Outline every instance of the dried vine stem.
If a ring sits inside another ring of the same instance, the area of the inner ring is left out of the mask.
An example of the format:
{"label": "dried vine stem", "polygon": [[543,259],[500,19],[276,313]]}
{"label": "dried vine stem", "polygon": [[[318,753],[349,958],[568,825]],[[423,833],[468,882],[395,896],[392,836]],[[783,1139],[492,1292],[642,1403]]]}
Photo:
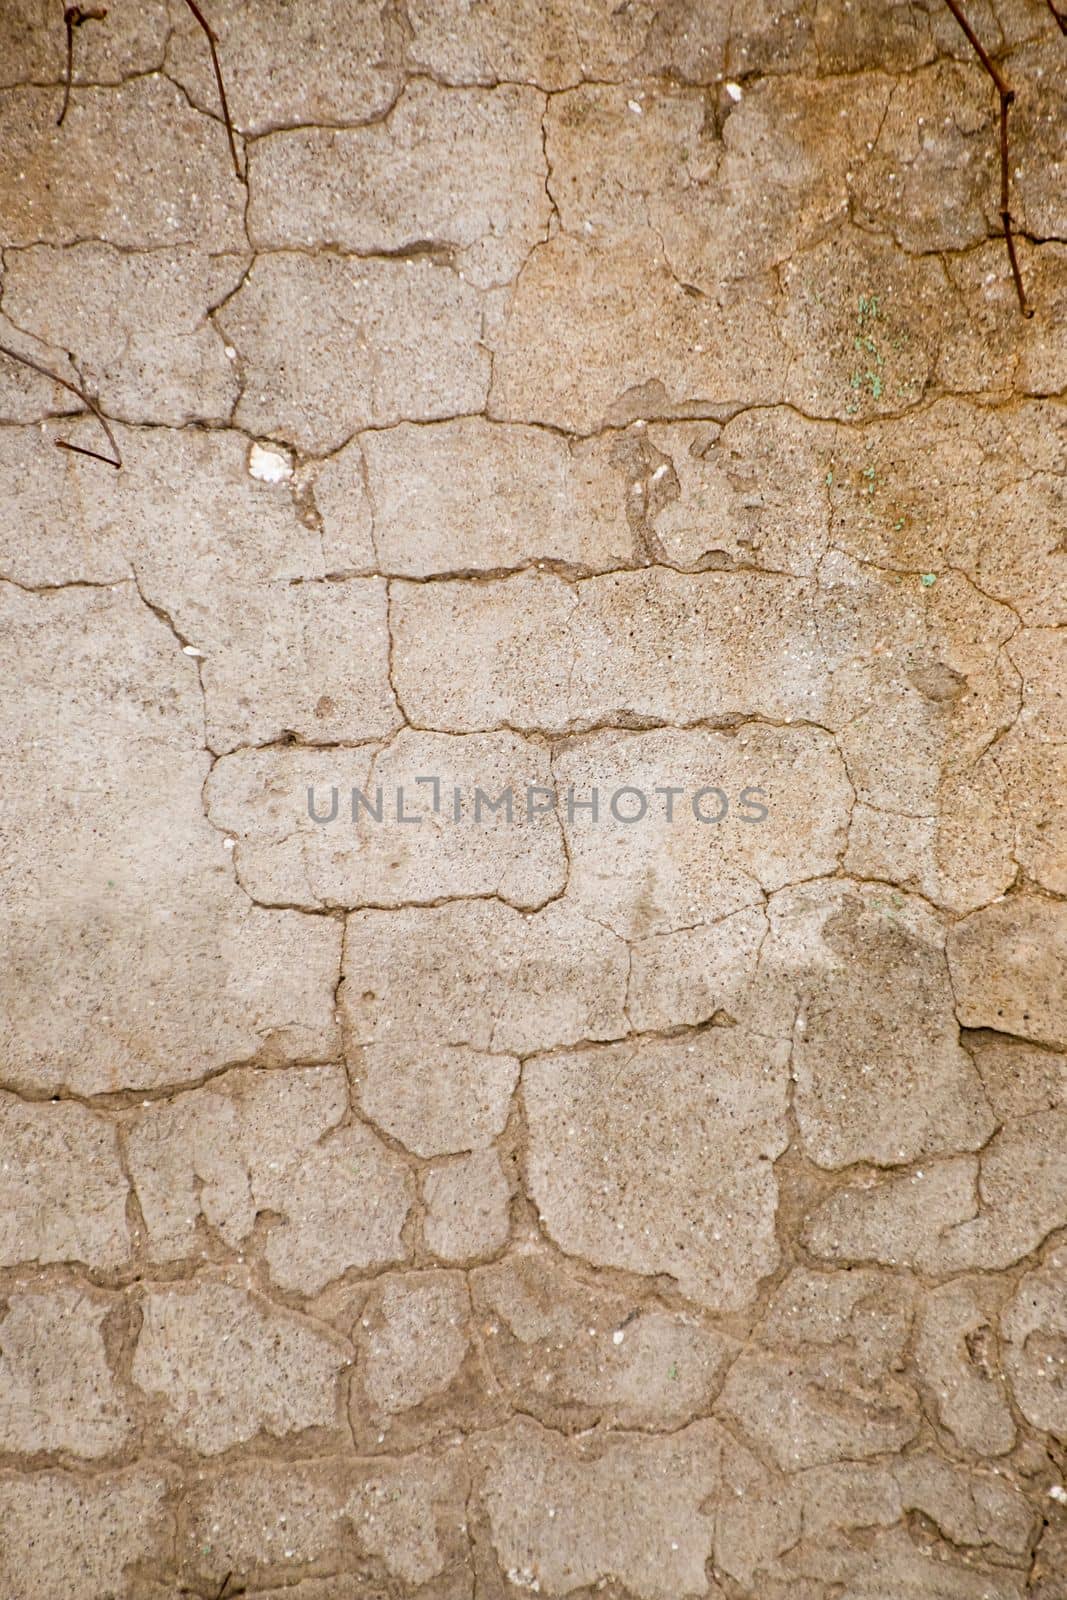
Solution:
{"label": "dried vine stem", "polygon": [[207,37],[233,164],[236,176],[241,182],[242,176],[237,153],[234,130],[229,110],[217,49],[217,37],[195,0],[186,0],[186,4]]}
{"label": "dried vine stem", "polygon": [[[223,1579],[218,1591],[212,1596],[212,1600],[237,1600],[238,1596],[244,1595],[246,1591],[243,1587],[237,1587],[227,1593],[233,1575],[230,1571]],[[184,1597],[191,1597],[195,1600],[200,1592],[183,1586],[179,1591],[180,1595]]]}
{"label": "dried vine stem", "polygon": [[102,461],[118,470],[122,465],[120,451],[109,423],[96,404],[81,386],[64,378],[32,359],[0,343],[0,353],[66,389],[77,397],[96,419],[104,432],[113,452],[113,458],[93,450],[61,440],[55,441],[56,447]]}
{"label": "dried vine stem", "polygon": [[68,5],[64,12],[64,20],[66,31],[66,65],[64,95],[61,111],[57,119],[57,126],[61,126],[68,110],[72,88],[73,68],[73,37],[75,28],[90,20],[104,20],[107,15],[106,9],[83,10],[79,5]]}
{"label": "dried vine stem", "polygon": [[[1009,262],[1021,312],[1024,317],[1033,317],[1033,309],[1028,304],[1017,256],[1010,210],[1009,191],[1010,158],[1008,121],[1010,108],[1015,98],[1015,92],[1007,83],[997,66],[979,40],[957,0],[946,0],[947,5],[973,48],[982,66],[993,82],[999,98],[1000,194],[1000,213]],[[1067,26],[1052,4],[1052,0],[1048,0],[1049,7],[1062,29],[1067,33]]]}
{"label": "dried vine stem", "polygon": [[[229,109],[217,48],[217,36],[195,0],[186,0],[186,4],[207,38],[234,170],[239,181],[243,181],[238,156],[234,129]],[[75,4],[67,6],[64,12],[64,21],[66,29],[66,71],[64,97],[57,123],[61,127],[67,112],[71,94],[73,71],[73,36],[75,28],[90,20],[102,20],[108,15],[105,8],[86,10]]]}

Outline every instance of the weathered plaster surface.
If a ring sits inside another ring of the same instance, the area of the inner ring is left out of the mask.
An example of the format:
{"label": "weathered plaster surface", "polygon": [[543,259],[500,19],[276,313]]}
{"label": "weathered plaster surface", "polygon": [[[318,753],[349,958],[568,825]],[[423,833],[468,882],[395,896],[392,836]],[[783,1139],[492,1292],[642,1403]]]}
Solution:
{"label": "weathered plaster surface", "polygon": [[[0,23],[0,341],[87,386],[114,429],[123,469],[54,447],[102,438],[67,390],[0,356],[0,774],[0,1592],[5,1600],[168,1600],[242,1584],[251,1600],[500,1600],[525,1593],[620,1600],[1061,1600],[1067,1592],[1067,964],[1064,698],[1067,234],[1063,144],[1067,43],[1039,0],[977,0],[968,12],[1012,83],[1018,255],[1036,315],[1018,315],[999,230],[995,95],[940,0],[668,0],[611,6],[596,0],[212,0],[244,175],[233,176],[204,38],[182,0],[128,0],[76,29],[72,102],[60,128],[65,42],[61,7],[10,0]],[[452,788],[516,791],[520,815],[452,818]],[[525,788],[602,795],[602,811],[521,813]],[[623,786],[684,796],[631,825],[606,809]],[[730,801],[720,825],[698,821],[686,797],[707,784]],[[385,794],[383,822],[349,815],[350,788]],[[313,822],[305,800],[337,786],[339,819]],[[768,814],[753,826],[737,803],[755,784]],[[419,825],[395,820],[397,784]]]}

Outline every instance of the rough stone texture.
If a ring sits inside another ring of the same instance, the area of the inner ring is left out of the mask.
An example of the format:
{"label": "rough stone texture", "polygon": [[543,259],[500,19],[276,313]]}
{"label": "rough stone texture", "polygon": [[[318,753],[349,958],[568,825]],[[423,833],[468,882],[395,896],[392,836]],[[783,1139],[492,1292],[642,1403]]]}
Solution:
{"label": "rough stone texture", "polygon": [[787,1473],[829,1462],[890,1454],[902,1450],[919,1432],[920,1416],[915,1390],[897,1377],[909,1325],[907,1301],[891,1276],[859,1271],[843,1276],[796,1271],[781,1285],[756,1336],[771,1347],[745,1350],[731,1366],[717,1408]]}
{"label": "rough stone texture", "polygon": [[[698,416],[720,407],[771,403],[785,378],[790,356],[773,321],[773,290],[769,279],[754,282],[745,294],[729,284],[715,300],[692,295],[673,274],[654,230],[641,227],[615,245],[561,235],[535,250],[518,277],[507,323],[497,349],[489,402],[490,414],[505,420],[551,423],[584,435],[637,416]],[[553,352],[566,346],[569,360],[558,363]]]}
{"label": "rough stone texture", "polygon": [[1058,1105],[1067,1104],[1067,1056],[994,1031],[964,1033],[961,1038],[972,1057],[982,1079],[985,1091],[998,1118],[1004,1121],[1035,1111],[1051,1110]]}
{"label": "rough stone texture", "polygon": [[[237,432],[163,428],[120,433],[129,478],[92,479],[95,465],[61,453],[45,438],[29,464],[8,440],[6,453],[25,518],[3,530],[2,569],[19,583],[34,586],[50,582],[48,545],[65,581],[111,582],[135,574],[140,592],[198,655],[207,743],[214,753],[295,736],[312,744],[386,736],[401,720],[389,685],[385,590],[381,581],[324,582],[374,564],[363,559],[356,528],[324,540],[309,520],[302,486],[293,481],[265,482],[251,477],[249,440]],[[91,543],[61,541],[54,531],[69,494],[84,498]],[[183,496],[190,481],[202,488],[192,505]]]}
{"label": "rough stone texture", "polygon": [[[502,724],[560,729],[628,719],[683,723],[761,715],[769,718],[818,720],[823,709],[814,620],[801,583],[769,577],[760,580],[709,573],[691,579],[659,567],[651,571],[598,577],[572,587],[554,576],[528,574],[475,586],[447,583],[395,586],[397,693],[420,725],[470,732]],[[437,661],[437,675],[429,676],[425,640],[445,635],[464,645],[453,663]],[[784,631],[771,632],[772,615]]]}
{"label": "rough stone texture", "polygon": [[0,1478],[0,1509],[5,1533],[0,1549],[0,1568],[5,1594],[16,1600],[89,1600],[92,1596],[132,1594],[128,1572],[145,1562],[162,1560],[173,1531],[165,1506],[169,1485],[163,1469],[141,1468],[121,1473],[106,1473],[85,1479],[69,1472],[49,1471],[19,1476],[6,1471]]}
{"label": "rough stone texture", "polygon": [[489,379],[489,353],[479,344],[481,310],[476,292],[448,267],[418,255],[402,260],[281,252],[258,257],[238,293],[218,312],[217,321],[228,341],[241,351],[245,385],[235,418],[246,429],[288,439],[310,452],[326,453],[345,443],[359,428],[387,425],[408,419],[433,420],[483,408]]}
{"label": "rough stone texture", "polygon": [[[604,920],[619,936],[634,940],[695,929],[764,900],[765,896],[804,871],[800,859],[817,871],[833,871],[842,850],[850,791],[847,776],[833,743],[822,731],[753,725],[728,735],[705,730],[634,732],[607,730],[566,744],[554,763],[571,870],[568,891],[589,917]],[[711,975],[695,959],[681,969],[685,984],[703,985]],[[639,824],[631,822],[640,802],[622,791],[636,787],[648,798],[648,813]],[[599,809],[596,825],[585,809],[597,789]],[[635,947],[632,987],[640,983]],[[664,1026],[690,1018],[670,1014]],[[573,789],[573,813],[567,799]]]}
{"label": "rough stone texture", "polygon": [[572,441],[549,429],[489,422],[480,416],[422,426],[406,424],[362,436],[368,492],[374,507],[375,543],[383,571],[414,578],[444,573],[522,567],[542,558],[581,568],[610,568],[628,563],[638,545],[628,514],[633,498],[623,440]]}
{"label": "rough stone texture", "polygon": [[[249,236],[259,249],[332,245],[355,254],[399,254],[429,245],[448,255],[462,277],[483,288],[510,280],[546,230],[550,205],[544,182],[541,123],[545,99],[534,91],[509,84],[494,90],[445,90],[418,78],[405,90],[384,120],[359,130],[303,130],[270,136],[254,145],[250,176]],[[332,174],[328,188],[319,183],[324,164]]]}
{"label": "rough stone texture", "polygon": [[[749,1001],[760,950],[768,930],[766,913],[761,906],[750,906],[717,919],[708,908],[709,921],[635,937],[631,944],[631,966],[627,1013],[638,1033],[736,1019]],[[634,911],[643,921],[652,907],[639,902]],[[634,932],[641,933],[640,920]]]}
{"label": "rough stone texture", "polygon": [[685,1314],[664,1312],[654,1304],[640,1306],[627,1295],[592,1285],[562,1267],[545,1251],[527,1248],[494,1265],[476,1270],[471,1276],[472,1300],[482,1328],[484,1352],[498,1382],[519,1410],[531,1413],[547,1426],[577,1431],[603,1421],[622,1428],[679,1427],[706,1410],[736,1349],[734,1341]]}
{"label": "rough stone texture", "polygon": [[990,905],[959,923],[953,932],[948,952],[961,1023],[971,1027],[985,1027],[1055,1045],[1067,1046],[1067,928],[1059,901],[1022,895]]}
{"label": "rough stone texture", "polygon": [[707,1422],[659,1440],[622,1435],[605,1444],[570,1444],[523,1418],[484,1444],[484,1493],[495,1557],[515,1588],[530,1589],[536,1581],[550,1594],[614,1579],[626,1590],[657,1600],[682,1593],[707,1594],[703,1565],[711,1557],[714,1521],[702,1507],[717,1487],[719,1438]]}
{"label": "rough stone texture", "polygon": [[[136,0],[72,22],[71,101],[62,5],[8,0],[0,27],[0,343],[46,370],[0,355],[0,1330],[0,1597],[15,1600],[509,1600],[1062,1600],[1067,1591],[1067,853],[1064,701],[1067,241],[1063,140],[1067,41],[1040,0],[966,0],[966,16],[1012,87],[1010,199],[1031,318],[1020,316],[1000,218],[996,91],[948,6],[900,0],[633,0],[206,0],[236,130],[234,174],[207,39],[186,0]],[[85,389],[113,429],[122,468],[100,461],[105,431],[60,377]]]}
{"label": "rough stone texture", "polygon": [[[662,86],[634,94],[633,86],[586,86],[553,98],[546,122],[546,151],[563,232],[593,238],[624,238],[645,227],[652,229],[678,282],[712,295],[724,281],[749,278],[770,270],[820,237],[847,212],[846,174],[854,162],[854,147],[834,139],[842,108],[837,86],[776,79],[752,86],[718,128],[704,90]],[[883,77],[855,83],[847,112],[859,148],[875,136],[892,89]]]}
{"label": "rough stone texture", "polygon": [[357,1351],[349,1417],[357,1447],[394,1453],[501,1419],[501,1406],[491,1394],[473,1327],[467,1285],[462,1273],[431,1271],[384,1279],[373,1287],[353,1334]]}
{"label": "rough stone texture", "polygon": [[5,1092],[0,1097],[0,1261],[5,1267],[22,1262],[80,1261],[95,1269],[118,1266],[130,1250],[126,1218],[127,1183],[120,1163],[118,1141],[114,1127],[85,1108],[74,1104],[32,1104]]}
{"label": "rough stone texture", "polygon": [[[196,245],[214,253],[248,248],[242,224],[242,191],[231,181],[225,138],[215,122],[195,112],[175,85],[154,74],[106,88],[86,87],[74,95],[63,129],[56,130],[57,90],[21,85],[0,93],[0,192],[4,196],[5,245],[70,244],[89,239],[135,249]],[[146,139],[151,139],[152,162],[140,159]]]}
{"label": "rough stone texture", "polygon": [[[231,111],[238,129],[253,134],[293,125],[361,123],[383,113],[399,89],[398,52],[398,19],[374,0],[270,0],[251,11],[232,0],[214,0],[210,20],[220,39]],[[166,66],[196,104],[214,116],[218,109],[217,91],[203,35],[186,8],[175,8],[171,15],[172,31],[167,41]]]}
{"label": "rough stone texture", "polygon": [[1022,401],[1012,411],[1023,426],[1012,426],[1000,409],[957,397],[945,397],[916,414],[834,431],[831,479],[825,484],[834,542],[851,555],[898,574],[959,568],[987,595],[1010,605],[1025,623],[1053,625],[1065,619],[1056,508],[1062,497],[1063,436],[1055,406]]}
{"label": "rough stone texture", "polygon": [[[413,35],[409,53],[413,64],[450,82],[481,81],[509,78],[535,82],[552,91],[579,83],[583,78],[600,79],[625,75],[632,62],[643,60],[653,29],[650,14],[606,12],[585,0],[570,4],[535,5],[523,0],[479,18],[463,0],[449,0],[443,5],[417,0],[410,11]],[[705,21],[703,26],[722,50],[723,25]],[[700,15],[690,10],[684,20],[700,29]],[[652,70],[663,70],[664,63],[656,62]]]}
{"label": "rough stone texture", "polygon": [[278,1438],[310,1428],[330,1429],[337,1423],[337,1392],[342,1371],[351,1359],[350,1349],[339,1340],[327,1338],[323,1331],[220,1281],[199,1280],[194,1286],[153,1291],[143,1300],[143,1321],[131,1367],[133,1381],[147,1394],[163,1400],[162,1425],[175,1441],[203,1455],[215,1455],[262,1432]]}
{"label": "rough stone texture", "polygon": [[475,1151],[431,1169],[423,1179],[422,1192],[426,1208],[423,1230],[426,1247],[435,1255],[446,1261],[457,1262],[494,1254],[503,1247],[508,1238],[510,1189],[497,1156],[492,1150]]}
{"label": "rough stone texture", "polygon": [[[146,0],[143,5],[114,14],[107,28],[84,28],[80,34],[73,64],[73,83],[116,83],[136,72],[148,72],[162,65],[168,25],[166,0]],[[65,71],[65,30],[56,28],[54,15],[46,0],[12,0],[5,15],[6,47],[0,81],[6,87],[30,80],[60,85]],[[62,98],[56,104],[57,115]]]}
{"label": "rough stone texture", "polygon": [[1021,1600],[1026,1592],[1026,1554],[1035,1536],[1033,1518],[1022,1495],[1001,1477],[957,1466],[928,1453],[916,1453],[893,1462],[819,1467],[797,1476],[803,1534],[781,1560],[779,1570],[788,1576],[790,1593],[806,1580],[816,1597],[841,1588],[866,1600],[889,1592],[948,1597],[952,1600],[979,1600],[987,1594],[1005,1600]]}
{"label": "rough stone texture", "polygon": [[107,1301],[90,1301],[81,1289],[70,1287],[50,1294],[16,1291],[8,1297],[0,1328],[0,1449],[27,1455],[59,1451],[86,1459],[106,1456],[120,1449],[129,1433],[131,1420],[109,1367],[101,1325],[110,1310]]}
{"label": "rough stone texture", "polygon": [[350,1268],[375,1268],[404,1256],[401,1233],[412,1199],[412,1183],[401,1162],[367,1129],[350,1121],[347,1082],[340,1066],[265,1072],[236,1071],[202,1088],[130,1114],[126,1137],[129,1170],[146,1231],[148,1252],[155,1261],[181,1260],[200,1253],[211,1231],[232,1251],[250,1244],[261,1213],[271,1217],[263,1251],[272,1278],[285,1289],[313,1293]]}
{"label": "rough stone texture", "polygon": [[958,1280],[931,1292],[920,1311],[915,1344],[915,1361],[932,1395],[939,1419],[961,1447],[980,1456],[997,1456],[1009,1450],[1015,1442],[1016,1429],[998,1367],[995,1314],[989,1291],[981,1281]]}
{"label": "rough stone texture", "polygon": [[428,1157],[484,1148],[504,1129],[520,1068],[515,1056],[446,1046],[414,1048],[399,1042],[369,1047],[357,1054],[353,1068],[353,1086],[363,1113],[418,1156]]}
{"label": "rough stone texture", "polygon": [[[127,582],[108,588],[72,587],[38,594],[3,585],[5,717],[1,760],[12,784],[19,777],[6,825],[22,861],[10,854],[3,865],[3,1037],[7,1083],[45,1093],[64,1087],[89,1094],[193,1080],[234,1060],[328,1057],[337,1048],[331,994],[341,930],[332,922],[264,912],[234,886],[222,838],[205,819],[200,793],[211,763],[203,747],[203,707],[195,663],[167,625]],[[31,663],[23,694],[15,699],[15,661]],[[43,1013],[34,999],[43,985],[51,1002]]]}
{"label": "rough stone texture", "polygon": [[293,1576],[304,1572],[348,1570],[362,1578],[362,1594],[378,1595],[437,1582],[436,1594],[451,1599],[471,1595],[471,1583],[462,1581],[466,1555],[465,1518],[468,1478],[460,1450],[374,1460],[345,1456],[305,1461],[255,1460],[203,1474],[186,1498],[178,1552],[183,1569],[206,1585],[217,1572],[241,1570],[254,1590],[268,1587],[271,1573]]}
{"label": "rough stone texture", "polygon": [[[543,745],[510,733],[457,737],[405,728],[386,746],[315,751],[286,745],[261,751],[241,751],[216,764],[206,790],[211,822],[235,838],[234,860],[239,881],[255,902],[308,908],[401,908],[458,899],[496,897],[514,907],[534,911],[561,895],[566,883],[566,854],[557,817],[536,811],[527,818],[526,788],[544,789],[551,784],[549,757]],[[513,791],[513,822],[487,806],[508,790]],[[338,791],[335,821],[312,821],[307,796],[313,789],[315,817],[330,817],[332,790]],[[440,798],[435,810],[433,786],[416,784],[418,776],[440,779]],[[476,788],[487,797],[475,818]],[[353,788],[363,797],[352,805]]]}
{"label": "rough stone texture", "polygon": [[815,1253],[831,1259],[874,1259],[892,1264],[911,1263],[929,1273],[1005,1268],[1038,1248],[1050,1233],[1067,1223],[1067,1158],[1064,1141],[1067,1134],[1067,1110],[1062,1108],[1009,1121],[995,1133],[979,1155],[942,1158],[899,1176],[885,1176],[840,1189],[817,1210],[805,1232]]}
{"label": "rough stone texture", "polygon": [[1049,1432],[1062,1443],[1067,1437],[1067,1399],[1065,1395],[1065,1369],[1067,1365],[1067,1307],[1064,1252],[1060,1250],[1051,1254],[1045,1266],[1022,1277],[1016,1294],[1004,1312],[1001,1325],[1004,1342],[1004,1358],[1011,1387],[1020,1410],[1034,1427]]}
{"label": "rough stone texture", "polygon": [[190,248],[127,254],[107,245],[86,242],[63,249],[43,245],[11,253],[4,266],[4,311],[14,324],[49,347],[45,360],[62,370],[61,353],[75,345],[79,366],[91,379],[99,402],[109,415],[125,420],[180,425],[193,421],[226,421],[238,397],[238,378],[221,338],[208,319],[209,310],[238,287],[249,257],[241,255],[208,255]]}
{"label": "rough stone texture", "polygon": [[531,1058],[524,1070],[523,1094],[530,1131],[529,1185],[550,1237],[569,1254],[581,1254],[594,1263],[671,1277],[697,1303],[730,1310],[750,1303],[757,1295],[759,1279],[775,1267],[779,1255],[773,1227],[776,1189],[772,1160],[786,1148],[787,1042],[767,1040],[740,1028],[708,1028],[670,1041],[648,1040]]}
{"label": "rough stone texture", "polygon": [[1063,810],[1053,800],[1067,754],[1067,705],[1061,669],[1062,639],[1054,629],[1025,630],[1009,647],[1010,659],[1022,676],[1022,705],[1014,724],[992,753],[999,776],[1011,798],[1015,835],[1014,854],[1026,875],[1041,887],[1061,896],[1067,892],[1067,839]]}
{"label": "rough stone texture", "polygon": [[978,1148],[996,1127],[973,1064],[959,1043],[941,925],[922,902],[895,891],[845,881],[784,890],[771,901],[771,934],[760,954],[766,983],[778,985],[786,975],[797,996],[792,1059],[799,1131],[807,1153],[821,1166],[841,1167],[865,1160],[888,1166],[938,1151]]}
{"label": "rough stone texture", "polygon": [[468,900],[439,907],[357,912],[348,920],[341,997],[348,1046],[409,1046],[423,1054],[428,1047],[464,1045],[483,1052],[526,1054],[535,1049],[619,1037],[628,1030],[624,1013],[628,967],[625,942],[565,900],[553,902],[537,913],[522,913],[493,900]]}
{"label": "rough stone texture", "polygon": [[[654,558],[687,570],[750,565],[810,577],[826,548],[828,517],[822,475],[832,457],[832,430],[808,424],[785,409],[744,412],[723,428],[715,422],[645,424],[642,420],[583,441],[549,429],[469,418],[425,426],[403,425],[361,436],[368,490],[374,506],[375,540],[383,570],[406,578],[513,568],[545,561],[582,572],[646,565]],[[759,463],[768,450],[786,459],[789,482],[766,482]],[[360,464],[354,459],[343,480],[350,499],[361,494]]]}

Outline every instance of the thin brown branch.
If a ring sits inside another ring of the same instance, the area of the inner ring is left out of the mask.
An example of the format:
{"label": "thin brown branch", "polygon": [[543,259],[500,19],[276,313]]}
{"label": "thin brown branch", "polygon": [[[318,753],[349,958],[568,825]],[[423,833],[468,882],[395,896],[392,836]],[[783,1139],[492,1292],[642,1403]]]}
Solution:
{"label": "thin brown branch", "polygon": [[66,31],[66,61],[64,95],[60,113],[57,119],[57,126],[62,126],[68,109],[71,94],[73,71],[73,37],[77,8],[67,7],[64,13],[64,20]]}
{"label": "thin brown branch", "polygon": [[186,0],[186,4],[207,37],[234,169],[238,180],[243,180],[239,163],[233,125],[229,110],[217,49],[217,37],[195,0]]}
{"label": "thin brown branch", "polygon": [[122,465],[120,451],[109,423],[96,404],[81,386],[62,377],[31,358],[0,343],[0,354],[34,371],[40,375],[61,386],[76,396],[96,419],[104,432],[114,454],[113,458],[96,451],[64,441],[56,441],[57,447],[102,461],[119,470]]}
{"label": "thin brown branch", "polygon": [[1067,37],[1067,14],[1061,13],[1053,2],[1053,0],[1047,0],[1049,10],[1063,34]]}
{"label": "thin brown branch", "polygon": [[1015,245],[1010,208],[1009,185],[1009,165],[1010,161],[1008,119],[1011,98],[1010,93],[1000,95],[1000,170],[1001,176],[1000,213],[1011,271],[1021,312],[1024,317],[1032,317],[1033,309],[1028,305]]}
{"label": "thin brown branch", "polygon": [[[1015,92],[1007,83],[997,66],[979,40],[957,0],[945,1],[996,88],[999,102],[1000,206],[1000,214],[1011,271],[1021,314],[1028,318],[1033,316],[1033,308],[1028,305],[1015,245],[1010,207],[1010,173],[1009,112],[1015,98]],[[1063,27],[1063,23],[1049,0],[1050,8]]]}
{"label": "thin brown branch", "polygon": [[61,111],[57,119],[57,126],[61,126],[68,110],[72,87],[73,69],[73,37],[75,28],[90,20],[104,20],[107,15],[106,9],[83,10],[79,5],[69,5],[64,12],[64,20],[66,31],[66,61],[64,95]]}
{"label": "thin brown branch", "polygon": [[998,94],[1012,96],[1013,94],[997,67],[981,43],[971,26],[957,0],[946,0],[947,5],[960,26],[978,57],[983,67],[989,75],[997,88]]}
{"label": "thin brown branch", "polygon": [[1027,303],[1024,285],[1017,257],[1010,213],[1002,212],[1002,221],[1011,270],[1022,315],[1028,319],[1034,316],[1034,308]]}
{"label": "thin brown branch", "polygon": [[1010,204],[1009,185],[1009,136],[1008,117],[1013,95],[1010,91],[1000,95],[999,114],[1000,185],[1000,210],[1002,216],[1008,212]]}

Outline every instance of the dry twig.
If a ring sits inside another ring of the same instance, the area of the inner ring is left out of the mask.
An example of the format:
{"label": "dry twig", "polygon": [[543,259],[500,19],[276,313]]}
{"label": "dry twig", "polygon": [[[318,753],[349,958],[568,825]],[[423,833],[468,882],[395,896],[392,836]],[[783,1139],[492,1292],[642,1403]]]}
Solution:
{"label": "dry twig", "polygon": [[[196,0],[186,0],[186,4],[207,38],[234,170],[239,181],[243,181],[237,152],[235,133],[229,109],[217,48],[217,36]],[[73,36],[75,28],[90,20],[103,20],[107,14],[106,8],[87,10],[76,4],[67,6],[64,12],[64,21],[66,29],[66,72],[64,98],[57,124],[61,126],[65,118],[70,100],[73,71]]]}
{"label": "dry twig", "polygon": [[[1033,316],[1033,309],[1028,305],[1016,251],[1009,199],[1009,183],[1010,163],[1008,117],[1010,108],[1015,98],[1015,91],[1009,87],[999,69],[979,40],[957,0],[945,1],[978,57],[982,66],[993,82],[999,98],[1000,188],[1000,215],[1013,279],[1022,315],[1027,318]],[[1067,32],[1064,21],[1049,0],[1050,9],[1062,28]]]}
{"label": "dry twig", "polygon": [[0,353],[66,389],[77,397],[96,419],[103,430],[114,454],[113,458],[93,450],[61,440],[56,441],[56,447],[102,461],[117,469],[121,468],[122,462],[118,446],[108,421],[95,403],[81,386],[62,377],[31,358],[0,343]]}
{"label": "dry twig", "polygon": [[186,0],[187,5],[207,37],[233,164],[236,176],[240,182],[242,176],[238,159],[234,130],[229,110],[217,49],[217,37],[195,0]]}
{"label": "dry twig", "polygon": [[[228,1571],[217,1591],[210,1600],[235,1600],[246,1593],[244,1587],[238,1587],[229,1592],[229,1586],[233,1573]],[[183,1587],[178,1592],[185,1597],[193,1597],[193,1600],[199,1600],[199,1591]]]}
{"label": "dry twig", "polygon": [[72,88],[73,66],[73,41],[74,29],[91,20],[104,20],[108,14],[105,8],[83,10],[79,5],[68,5],[64,12],[64,21],[66,29],[66,66],[64,96],[61,110],[57,120],[57,127],[62,125],[68,109]]}

